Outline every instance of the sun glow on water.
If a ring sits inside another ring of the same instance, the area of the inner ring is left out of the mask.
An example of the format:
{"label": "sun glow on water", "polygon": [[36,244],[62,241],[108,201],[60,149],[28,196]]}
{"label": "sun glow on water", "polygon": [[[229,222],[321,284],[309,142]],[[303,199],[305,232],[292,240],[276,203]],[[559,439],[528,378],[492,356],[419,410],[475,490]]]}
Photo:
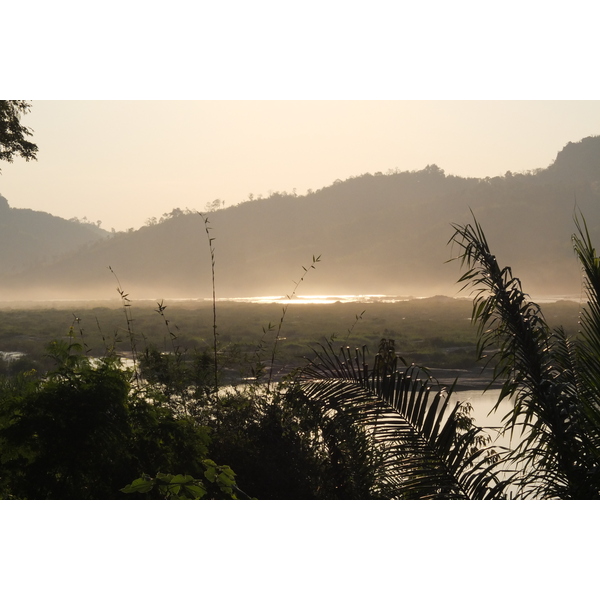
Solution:
{"label": "sun glow on water", "polygon": [[359,303],[372,303],[376,302],[393,303],[406,301],[414,297],[394,296],[376,294],[372,295],[300,295],[292,297],[284,296],[266,296],[235,298],[223,298],[219,300],[224,300],[237,302],[258,303],[297,304],[323,304],[346,303],[356,302]]}

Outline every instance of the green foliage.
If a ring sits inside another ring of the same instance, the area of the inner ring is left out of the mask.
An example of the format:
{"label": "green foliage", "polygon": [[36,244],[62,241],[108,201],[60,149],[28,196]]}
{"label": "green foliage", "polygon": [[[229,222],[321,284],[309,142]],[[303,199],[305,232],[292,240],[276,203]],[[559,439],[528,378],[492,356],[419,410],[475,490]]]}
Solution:
{"label": "green foliage", "polygon": [[251,496],[263,499],[364,499],[382,497],[373,490],[381,465],[380,457],[374,453],[363,428],[346,415],[331,413],[325,404],[316,403],[290,380],[284,386],[270,391],[265,385],[223,394],[215,411],[211,426],[213,433],[211,454],[215,460],[232,465],[238,474],[237,480],[240,487]]}
{"label": "green foliage", "polygon": [[149,345],[140,356],[140,370],[141,376],[147,385],[147,391],[156,401],[160,397],[179,407],[186,413],[213,392],[214,379],[212,357],[207,350],[201,352],[197,351],[188,354],[159,352],[155,347]]}
{"label": "green foliage", "polygon": [[191,499],[195,500],[211,498],[216,499],[220,498],[237,499],[236,491],[240,491],[235,484],[235,473],[227,466],[220,466],[208,458],[202,462],[205,468],[202,479],[197,479],[189,475],[175,475],[159,473],[154,478],[145,474],[120,490],[127,494],[137,493],[147,494],[151,497],[165,499]]}
{"label": "green foliage", "polygon": [[106,362],[95,367],[69,360],[77,356],[69,353],[70,348],[55,347],[51,350],[64,361],[43,381],[36,381],[22,389],[4,389],[2,394],[0,439],[2,484],[7,487],[10,495],[25,498],[112,498],[118,482],[125,476],[132,465],[130,442],[133,433],[128,416],[128,401],[129,386],[122,372],[113,364]]}
{"label": "green foliage", "polygon": [[140,472],[198,472],[207,458],[209,439],[208,429],[183,416],[167,405],[150,402],[137,390],[131,387],[131,373],[122,367],[115,356],[93,361],[83,355],[78,344],[57,341],[48,348],[56,367],[40,380],[32,373],[0,379],[0,491],[3,497],[42,499],[110,499],[122,497],[118,490]]}

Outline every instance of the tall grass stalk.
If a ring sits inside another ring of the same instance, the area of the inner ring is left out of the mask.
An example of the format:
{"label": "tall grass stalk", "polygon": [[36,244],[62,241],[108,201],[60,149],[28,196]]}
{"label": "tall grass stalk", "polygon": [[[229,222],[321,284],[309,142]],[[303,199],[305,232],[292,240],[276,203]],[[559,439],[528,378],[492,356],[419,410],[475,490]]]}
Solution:
{"label": "tall grass stalk", "polygon": [[133,318],[131,308],[131,302],[127,293],[124,292],[118,277],[110,265],[108,268],[115,278],[117,282],[117,291],[121,298],[123,309],[125,315],[128,335],[130,343],[132,358],[134,376],[138,390],[141,386],[139,372],[136,342],[133,326]]}
{"label": "tall grass stalk", "polygon": [[105,352],[105,358],[114,357],[116,352],[116,348],[118,341],[118,332],[115,330],[112,342],[109,344],[105,335],[101,327],[100,322],[97,316],[95,316],[95,320],[98,331],[102,340]]}
{"label": "tall grass stalk", "polygon": [[91,351],[91,349],[86,342],[83,327],[81,323],[81,319],[73,312],[73,317],[74,319],[71,326],[70,331],[74,331],[77,326],[83,350],[84,350],[85,354],[89,354]]}
{"label": "tall grass stalk", "polygon": [[[154,311],[161,316],[170,339],[172,351],[172,355],[174,359],[174,372],[181,374],[182,362],[183,355],[188,349],[181,350],[181,347],[177,341],[178,335],[171,330],[170,322],[165,313],[167,307],[163,300],[157,303],[157,309]],[[180,389],[179,393],[183,406],[184,414],[189,415],[187,396],[184,384]],[[175,329],[179,329],[177,325],[175,325]],[[165,342],[165,352],[166,350],[166,340]]]}
{"label": "tall grass stalk", "polygon": [[157,303],[157,307],[154,311],[162,317],[171,343],[172,352],[175,357],[179,357],[181,353],[179,345],[176,345],[176,341],[178,336],[171,330],[170,323],[166,316],[165,311],[167,307],[164,303],[164,299]]}
{"label": "tall grass stalk", "polygon": [[347,331],[347,335],[345,341],[347,343],[354,329],[360,320],[362,320],[363,316],[364,315],[366,311],[364,309],[360,314],[356,314],[355,316],[355,320],[352,325]]}
{"label": "tall grass stalk", "polygon": [[312,259],[312,263],[308,269],[302,265],[303,273],[298,282],[294,282],[295,286],[291,294],[286,296],[289,302],[283,306],[281,317],[279,321],[272,350],[267,386],[268,392],[271,388],[274,364],[280,335],[290,303],[296,295],[298,289],[300,285],[304,280],[309,271],[316,268],[315,265],[320,262],[321,255],[317,256],[313,255]]}
{"label": "tall grass stalk", "polygon": [[213,243],[216,239],[210,235],[210,231],[212,230],[208,217],[205,217],[202,213],[198,213],[204,222],[206,234],[208,241],[211,259],[212,292],[213,324],[213,339],[214,367],[214,391],[218,392],[218,340],[217,325],[216,302],[215,268],[215,249]]}

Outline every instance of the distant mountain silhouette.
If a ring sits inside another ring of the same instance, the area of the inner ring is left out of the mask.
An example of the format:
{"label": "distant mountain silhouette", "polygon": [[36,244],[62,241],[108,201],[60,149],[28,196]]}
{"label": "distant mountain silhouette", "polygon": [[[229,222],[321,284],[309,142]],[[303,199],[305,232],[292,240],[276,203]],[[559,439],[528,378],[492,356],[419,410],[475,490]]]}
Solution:
{"label": "distant mountain silhouette", "polygon": [[[509,173],[499,177],[466,178],[449,175],[433,164],[421,170],[360,175],[303,196],[280,193],[208,213],[215,252],[217,296],[287,295],[316,255],[323,256],[316,270],[308,274],[299,293],[428,295],[457,293],[460,268],[456,263],[446,264],[453,252],[447,243],[453,232],[451,223],[470,223],[472,210],[481,224],[500,263],[512,265],[514,274],[522,279],[525,290],[536,295],[579,294],[582,281],[572,249],[573,216],[576,206],[583,211],[595,240],[600,241],[600,137],[591,137],[566,145],[549,167],[525,173]],[[116,281],[107,266],[111,266],[132,298],[211,297],[210,253],[202,216],[175,209],[168,220],[97,242],[49,264],[40,265],[5,278],[4,298],[115,298]]]}
{"label": "distant mountain silhouette", "polygon": [[600,181],[600,136],[594,136],[585,138],[577,143],[570,142],[559,152],[554,163],[545,170],[544,176],[548,179],[555,181],[573,182],[580,181],[594,182],[596,183]]}
{"label": "distant mountain silhouette", "polygon": [[75,220],[69,221],[44,212],[25,209],[11,208],[6,198],[0,195],[0,275],[14,274],[30,268],[49,264],[58,260],[65,255],[110,236],[107,232],[90,223],[82,223]]}

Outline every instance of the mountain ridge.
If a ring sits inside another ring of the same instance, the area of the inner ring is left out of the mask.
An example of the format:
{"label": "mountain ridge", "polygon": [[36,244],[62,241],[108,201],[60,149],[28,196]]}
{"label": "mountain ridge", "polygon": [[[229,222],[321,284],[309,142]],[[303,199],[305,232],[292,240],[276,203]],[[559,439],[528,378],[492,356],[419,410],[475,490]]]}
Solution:
{"label": "mountain ridge", "polygon": [[40,264],[49,264],[72,252],[77,251],[89,244],[108,237],[109,233],[101,229],[97,224],[83,223],[75,219],[67,220],[42,211],[35,211],[31,209],[11,208],[6,198],[0,194],[0,275],[14,274]]}
{"label": "mountain ridge", "polygon": [[[508,173],[499,177],[470,178],[448,175],[435,164],[420,170],[358,175],[304,195],[280,193],[207,213],[215,253],[217,296],[224,297],[289,294],[315,256],[321,255],[321,261],[302,284],[301,293],[345,294],[456,295],[460,268],[447,262],[453,251],[447,244],[453,232],[451,224],[471,222],[471,210],[483,226],[491,246],[502,264],[512,265],[515,275],[522,278],[525,290],[540,295],[574,294],[581,290],[581,278],[572,250],[573,214],[577,208],[585,215],[592,236],[600,234],[600,136],[593,136],[565,146],[550,166],[525,173]],[[58,260],[5,276],[2,295],[7,299],[76,298],[103,298],[115,296],[116,280],[107,267],[113,268],[126,292],[135,298],[204,297],[212,296],[210,255],[203,217],[196,212],[174,209],[169,217],[140,229],[93,241]]]}

